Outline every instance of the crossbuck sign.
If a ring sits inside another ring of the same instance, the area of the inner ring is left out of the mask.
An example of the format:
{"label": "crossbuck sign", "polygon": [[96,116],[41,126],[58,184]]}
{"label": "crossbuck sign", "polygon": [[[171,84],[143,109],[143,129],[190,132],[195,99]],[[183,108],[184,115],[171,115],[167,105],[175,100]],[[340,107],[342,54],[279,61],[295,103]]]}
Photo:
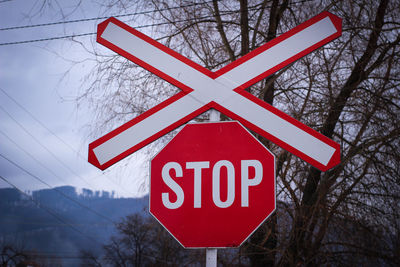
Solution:
{"label": "crossbuck sign", "polygon": [[146,145],[211,108],[215,109],[240,122],[245,126],[313,165],[324,172],[340,162],[340,149],[337,143],[245,91],[246,88],[263,79],[341,35],[341,19],[328,12],[323,12],[217,71],[213,72],[201,66],[114,18],[110,18],[98,25],[97,41],[107,47],[146,69],[181,89],[182,91],[95,141],[89,145],[89,162],[103,170]]}

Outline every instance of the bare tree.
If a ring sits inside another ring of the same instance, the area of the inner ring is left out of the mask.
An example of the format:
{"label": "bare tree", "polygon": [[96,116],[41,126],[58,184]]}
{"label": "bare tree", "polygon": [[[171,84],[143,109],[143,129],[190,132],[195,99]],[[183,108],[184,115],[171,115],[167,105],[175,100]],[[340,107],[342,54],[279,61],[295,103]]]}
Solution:
{"label": "bare tree", "polygon": [[2,239],[0,250],[0,266],[3,267],[15,266],[20,267],[30,266],[34,267],[45,266],[50,266],[44,262],[48,259],[44,258],[38,261],[38,256],[34,253],[24,250],[23,245],[18,245],[12,242],[7,242]]}
{"label": "bare tree", "polygon": [[151,217],[143,216],[139,214],[135,214],[126,217],[121,222],[117,224],[117,235],[113,236],[108,244],[104,246],[104,255],[96,258],[89,252],[83,252],[84,260],[83,264],[86,266],[100,266],[104,265],[109,266],[183,266],[199,264],[203,263],[205,254],[194,250],[188,251],[184,250],[162,226]]}
{"label": "bare tree", "polygon": [[18,249],[11,245],[6,244],[2,246],[0,258],[1,258],[1,266],[15,266],[20,263],[25,261],[29,258],[28,257],[23,251],[23,250]]}
{"label": "bare tree", "polygon": [[147,261],[146,256],[149,252],[150,242],[149,244],[151,227],[149,224],[145,223],[143,218],[139,214],[126,217],[122,222],[117,224],[117,229],[121,234],[122,238],[112,237],[110,243],[104,247],[106,252],[106,261],[115,266],[140,266],[145,265]]}
{"label": "bare tree", "polygon": [[[154,25],[151,32],[143,30],[166,45],[211,70],[218,69],[324,10],[330,11],[343,19],[343,36],[248,89],[252,93],[339,143],[341,147],[341,164],[327,172],[321,172],[269,142],[260,138],[277,156],[277,192],[280,206],[276,214],[252,236],[244,248],[253,266],[270,265],[289,266],[331,264],[336,265],[347,264],[340,259],[347,258],[355,264],[382,263],[399,265],[400,209],[400,92],[399,88],[400,36],[400,4],[397,0],[363,1],[293,0],[207,1],[194,3],[185,1],[155,1],[137,4],[120,0],[109,2],[113,7],[125,12],[128,8],[134,10],[155,10],[145,14],[143,19]],[[101,54],[96,47],[95,52],[98,62],[89,80],[93,81],[82,94],[82,98],[91,100],[99,122],[95,126],[96,132],[102,135],[117,124],[139,114],[175,93],[177,89],[119,56],[112,53]]]}

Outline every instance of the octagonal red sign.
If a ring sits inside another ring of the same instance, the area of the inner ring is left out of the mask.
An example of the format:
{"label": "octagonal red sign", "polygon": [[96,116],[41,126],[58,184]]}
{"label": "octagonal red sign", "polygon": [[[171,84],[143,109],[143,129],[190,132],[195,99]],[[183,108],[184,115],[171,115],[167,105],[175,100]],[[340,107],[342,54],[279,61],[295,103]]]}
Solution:
{"label": "octagonal red sign", "polygon": [[204,247],[236,247],[241,245],[275,209],[275,156],[266,148],[237,121],[231,122],[222,122],[191,124],[186,125],[151,161],[150,193],[150,213],[186,248]]}

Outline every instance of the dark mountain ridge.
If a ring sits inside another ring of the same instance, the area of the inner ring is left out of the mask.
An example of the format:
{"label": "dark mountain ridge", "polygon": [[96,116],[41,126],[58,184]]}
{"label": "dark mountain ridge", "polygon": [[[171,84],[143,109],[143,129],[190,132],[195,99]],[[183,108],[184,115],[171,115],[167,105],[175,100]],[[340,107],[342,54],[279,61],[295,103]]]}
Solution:
{"label": "dark mountain ridge", "polygon": [[30,252],[36,255],[50,256],[58,260],[62,266],[76,266],[80,261],[79,256],[81,250],[89,250],[95,253],[100,253],[103,246],[115,232],[115,223],[120,221],[124,217],[130,214],[137,213],[147,214],[148,197],[138,198],[114,198],[114,193],[95,191],[84,189],[78,194],[76,188],[69,186],[63,186],[52,189],[33,191],[31,195],[24,194],[15,189],[9,188],[0,189],[0,246],[10,245],[26,252]]}

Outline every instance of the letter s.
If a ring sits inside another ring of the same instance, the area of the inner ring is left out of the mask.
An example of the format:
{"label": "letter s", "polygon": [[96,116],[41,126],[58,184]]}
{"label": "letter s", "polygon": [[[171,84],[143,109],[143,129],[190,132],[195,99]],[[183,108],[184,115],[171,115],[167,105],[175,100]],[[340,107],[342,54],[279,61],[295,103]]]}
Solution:
{"label": "letter s", "polygon": [[162,193],[162,201],[165,207],[169,209],[176,209],[180,207],[183,203],[184,199],[184,193],[182,189],[171,177],[169,173],[171,169],[175,170],[176,177],[182,177],[183,173],[182,168],[179,163],[175,162],[167,162],[162,169],[162,178],[165,184],[176,194],[177,198],[176,202],[171,202],[169,198],[169,193]]}

